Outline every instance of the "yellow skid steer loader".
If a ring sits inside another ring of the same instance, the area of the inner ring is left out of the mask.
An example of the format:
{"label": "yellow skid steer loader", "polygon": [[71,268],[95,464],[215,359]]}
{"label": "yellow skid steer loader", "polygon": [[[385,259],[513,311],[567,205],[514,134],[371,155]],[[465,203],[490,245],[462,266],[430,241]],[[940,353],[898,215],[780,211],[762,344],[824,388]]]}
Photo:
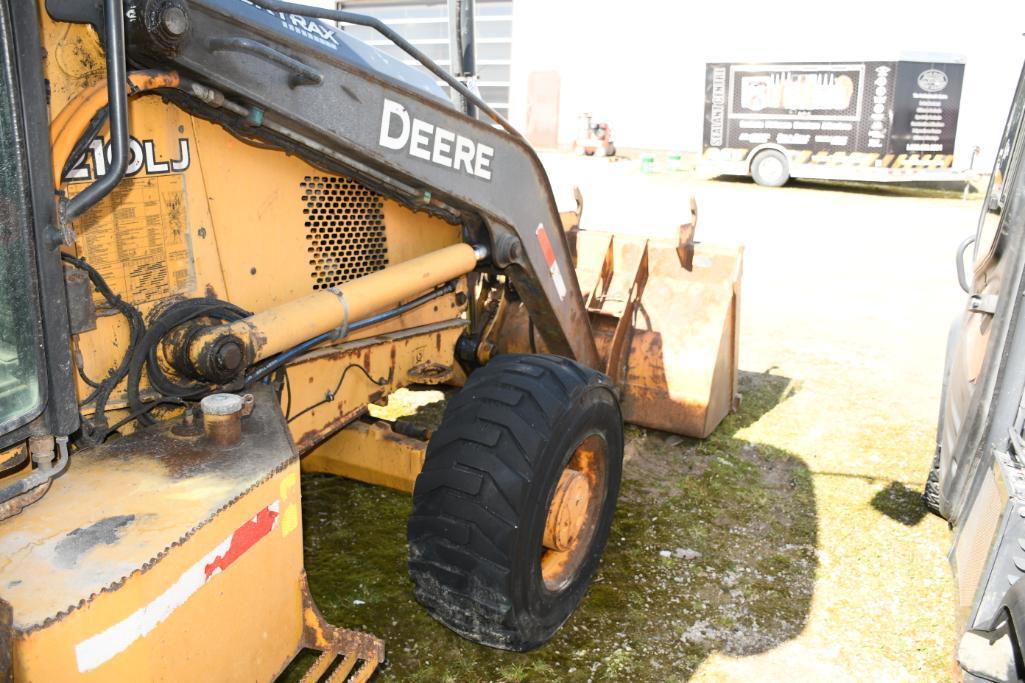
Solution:
{"label": "yellow skid steer loader", "polygon": [[[300,471],[323,471],[412,492],[408,569],[415,596],[436,619],[472,641],[515,651],[538,647],[549,639],[584,597],[608,537],[622,470],[623,420],[701,438],[711,432],[735,401],[740,253],[693,243],[694,210],[672,243],[578,230],[579,211],[559,215],[545,171],[527,141],[477,96],[379,21],[354,13],[270,0],[0,0],[0,588],[0,674],[19,680],[270,680],[305,647],[323,652],[303,680],[367,680],[385,657],[383,641],[326,623],[310,597],[303,572]],[[368,406],[411,384],[462,384],[434,434],[368,418]],[[373,28],[426,68],[417,71],[338,28],[352,23]],[[455,105],[438,80],[460,95],[480,116]]]}

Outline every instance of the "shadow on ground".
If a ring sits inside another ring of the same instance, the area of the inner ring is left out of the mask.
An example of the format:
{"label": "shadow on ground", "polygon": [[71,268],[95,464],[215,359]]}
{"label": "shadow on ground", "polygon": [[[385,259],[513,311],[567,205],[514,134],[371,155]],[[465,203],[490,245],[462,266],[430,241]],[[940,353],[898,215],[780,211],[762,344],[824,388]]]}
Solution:
{"label": "shadow on ground", "polygon": [[[563,680],[658,681],[687,680],[713,651],[740,657],[767,651],[796,636],[804,626],[810,610],[816,566],[817,522],[811,476],[803,461],[785,451],[743,440],[736,435],[795,392],[791,380],[772,374],[742,373],[743,405],[707,441],[697,441],[632,427],[627,430],[625,476],[618,512],[599,575],[581,607],[549,644],[533,653],[519,654],[493,650],[465,641],[429,618],[414,600],[406,571],[405,521],[410,509],[409,496],[326,475],[302,476],[306,565],[312,591],[325,616],[337,625],[369,631],[387,642],[388,662],[374,680],[431,681],[538,681]],[[440,418],[440,403],[420,407],[413,421],[429,424]]]}
{"label": "shadow on ground", "polygon": [[879,491],[871,500],[872,507],[883,514],[906,526],[912,527],[918,524],[927,515],[927,510],[922,501],[922,492],[909,488],[901,482],[893,481],[885,488]]}

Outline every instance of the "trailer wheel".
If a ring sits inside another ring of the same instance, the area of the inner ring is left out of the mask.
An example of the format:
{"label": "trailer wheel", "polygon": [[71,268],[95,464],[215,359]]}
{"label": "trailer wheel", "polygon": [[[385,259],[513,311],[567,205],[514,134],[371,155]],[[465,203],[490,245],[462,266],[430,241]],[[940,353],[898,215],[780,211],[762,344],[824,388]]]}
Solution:
{"label": "trailer wheel", "polygon": [[623,421],[617,399],[606,376],[556,356],[503,354],[472,374],[464,388],[449,402],[441,425],[429,442],[424,466],[415,483],[412,514],[408,522],[409,568],[416,598],[434,618],[468,640],[503,649],[525,652],[547,642],[581,601],[595,573],[609,533],[621,478],[623,447]]}
{"label": "trailer wheel", "polygon": [[787,157],[782,152],[772,149],[760,151],[752,160],[750,168],[751,176],[757,184],[769,187],[781,187],[789,180],[789,167]]}

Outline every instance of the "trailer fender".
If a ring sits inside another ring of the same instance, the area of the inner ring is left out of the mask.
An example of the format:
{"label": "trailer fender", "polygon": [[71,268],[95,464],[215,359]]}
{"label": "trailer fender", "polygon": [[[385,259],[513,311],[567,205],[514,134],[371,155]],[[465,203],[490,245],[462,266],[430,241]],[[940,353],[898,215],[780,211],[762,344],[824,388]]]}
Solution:
{"label": "trailer fender", "polygon": [[748,154],[744,161],[745,161],[747,173],[750,175],[751,171],[751,161],[761,152],[767,150],[775,150],[784,154],[789,161],[792,157],[788,149],[781,145],[774,143],[764,143],[753,148]]}

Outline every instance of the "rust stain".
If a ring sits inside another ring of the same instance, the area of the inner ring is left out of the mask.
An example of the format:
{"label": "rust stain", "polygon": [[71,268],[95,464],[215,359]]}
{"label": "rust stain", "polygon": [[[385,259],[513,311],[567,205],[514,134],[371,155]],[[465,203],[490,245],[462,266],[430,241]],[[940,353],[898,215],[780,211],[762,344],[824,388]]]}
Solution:
{"label": "rust stain", "polygon": [[305,454],[320,443],[326,435],[333,433],[366,413],[368,408],[364,405],[363,405],[344,413],[320,427],[312,429],[302,434],[296,441],[296,447],[300,454]]}

